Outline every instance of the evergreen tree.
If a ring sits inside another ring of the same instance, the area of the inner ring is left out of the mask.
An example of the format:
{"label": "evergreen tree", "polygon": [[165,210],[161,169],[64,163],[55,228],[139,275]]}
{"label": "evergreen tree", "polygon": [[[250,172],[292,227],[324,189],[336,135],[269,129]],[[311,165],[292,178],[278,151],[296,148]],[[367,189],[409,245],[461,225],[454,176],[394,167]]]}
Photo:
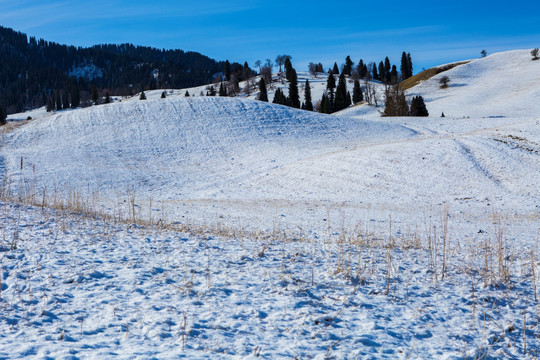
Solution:
{"label": "evergreen tree", "polygon": [[366,77],[365,70],[365,66],[363,60],[364,59],[360,59],[359,64],[357,66],[357,72],[360,78],[362,79]]}
{"label": "evergreen tree", "polygon": [[409,115],[412,116],[429,116],[429,114],[425,105],[425,103],[422,97],[420,96],[414,96],[412,100]]}
{"label": "evergreen tree", "polygon": [[209,96],[214,96],[216,95],[216,91],[213,85],[211,87],[210,85]]}
{"label": "evergreen tree", "polygon": [[166,91],[162,91],[161,96],[162,99],[166,98]]}
{"label": "evergreen tree", "polygon": [[392,69],[390,73],[390,81],[388,81],[392,84],[397,84],[399,79],[399,76],[397,70],[396,65],[392,65]]}
{"label": "evergreen tree", "polygon": [[231,73],[231,68],[230,63],[227,59],[224,66],[225,78],[226,81],[230,81]]}
{"label": "evergreen tree", "polygon": [[378,74],[377,70],[377,66],[374,62],[373,64],[372,69],[372,78],[375,80],[380,80],[379,74]]}
{"label": "evergreen tree", "polygon": [[344,72],[342,72],[339,77],[338,85],[337,86],[335,96],[335,101],[333,109],[334,112],[339,111],[346,108],[347,106],[347,102],[346,98],[347,96],[347,92],[346,81]]}
{"label": "evergreen tree", "polygon": [[222,84],[224,83],[220,83],[219,94],[220,97],[224,97],[228,96],[226,87]]}
{"label": "evergreen tree", "polygon": [[91,95],[91,99],[94,104],[95,105],[99,105],[99,98],[98,91],[96,86],[93,86]]}
{"label": "evergreen tree", "polygon": [[56,90],[55,94],[56,104],[56,109],[57,111],[62,110],[62,103],[60,94],[59,90]]}
{"label": "evergreen tree", "polygon": [[3,106],[0,105],[0,126],[2,126],[6,124],[7,122],[7,113]]}
{"label": "evergreen tree", "polygon": [[320,104],[320,113],[330,113],[328,106],[328,98],[326,94],[327,93],[323,94]]}
{"label": "evergreen tree", "polygon": [[345,97],[346,102],[345,100],[346,107],[350,107],[348,106],[352,105],[351,95],[349,91],[347,91],[346,98]]}
{"label": "evergreen tree", "polygon": [[275,92],[273,102],[275,104],[283,105],[287,105],[287,99],[284,94],[279,87]]}
{"label": "evergreen tree", "polygon": [[289,82],[293,81],[295,74],[293,76],[293,70],[292,64],[289,58],[286,58],[284,63],[286,74],[286,78]]}
{"label": "evergreen tree", "polygon": [[190,95],[188,91],[186,89],[185,96],[185,97],[189,97]]}
{"label": "evergreen tree", "polygon": [[337,63],[335,62],[333,67],[332,72],[337,75],[339,75],[340,71],[339,73],[339,69]]}
{"label": "evergreen tree", "polygon": [[406,80],[409,76],[408,77],[409,72],[408,65],[408,61],[407,56],[405,52],[402,53],[400,70],[401,72],[401,76],[402,80]]}
{"label": "evergreen tree", "polygon": [[76,108],[80,106],[80,91],[78,86],[76,85],[75,85],[71,87],[71,106],[72,108]]}
{"label": "evergreen tree", "polygon": [[104,103],[107,104],[111,103],[111,98],[109,92],[106,92],[105,97]]}
{"label": "evergreen tree", "polygon": [[295,69],[291,67],[291,73],[289,85],[289,93],[288,102],[290,106],[296,108],[300,108],[300,102],[298,88],[297,79],[297,75]]}
{"label": "evergreen tree", "polygon": [[265,80],[261,77],[260,81],[259,82],[259,95],[258,100],[266,102],[268,102],[268,97]]}
{"label": "evergreen tree", "polygon": [[408,75],[407,73],[408,78],[413,76],[413,65],[411,55],[409,52],[407,55],[407,61]]}
{"label": "evergreen tree", "polygon": [[384,63],[384,75],[383,82],[389,84],[387,83],[391,83],[391,65],[390,61],[388,57],[386,57]]}
{"label": "evergreen tree", "polygon": [[345,65],[342,72],[349,76],[351,75],[353,63],[350,57],[351,56],[347,56],[345,61]]}
{"label": "evergreen tree", "polygon": [[304,93],[305,101],[304,106],[305,110],[312,111],[313,111],[313,106],[312,102],[311,91],[310,87],[309,80],[306,79],[305,88],[305,95]]}
{"label": "evergreen tree", "polygon": [[49,112],[54,111],[55,109],[55,104],[54,93],[53,95],[48,97],[47,100],[46,111]]}
{"label": "evergreen tree", "polygon": [[70,107],[69,98],[68,100],[68,95],[67,91],[64,90],[62,93],[62,103],[63,109],[67,109]]}
{"label": "evergreen tree", "polygon": [[138,99],[142,100],[146,100],[146,96],[144,92],[145,91],[141,91],[140,98]]}
{"label": "evergreen tree", "polygon": [[384,83],[385,83],[385,72],[384,63],[381,61],[379,64],[378,68],[379,72],[379,80]]}
{"label": "evergreen tree", "polygon": [[328,102],[327,107],[327,113],[331,113],[334,112],[335,94],[334,89],[335,91],[336,86],[335,79],[331,70],[330,72],[327,81]]}
{"label": "evergreen tree", "polygon": [[363,101],[363,95],[361,90],[360,83],[358,80],[355,80],[354,83],[352,100],[354,104],[361,103],[359,102]]}

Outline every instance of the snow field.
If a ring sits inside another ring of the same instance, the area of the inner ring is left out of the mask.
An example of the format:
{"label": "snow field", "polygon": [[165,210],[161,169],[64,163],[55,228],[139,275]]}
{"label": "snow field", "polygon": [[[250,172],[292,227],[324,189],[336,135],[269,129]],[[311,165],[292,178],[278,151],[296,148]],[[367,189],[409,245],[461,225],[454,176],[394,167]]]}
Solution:
{"label": "snow field", "polygon": [[378,237],[367,233],[360,237],[342,233],[318,239],[287,239],[277,235],[259,239],[229,238],[154,230],[129,224],[113,223],[71,213],[2,203],[2,231],[4,235],[0,253],[2,282],[0,295],[1,357],[64,358],[257,358],[437,358],[449,359],[486,357],[491,358],[533,356],[538,345],[538,293],[532,271],[538,249],[527,252],[505,243],[501,254],[497,235],[505,231],[503,219],[495,219],[494,229],[472,238],[464,239],[444,231],[446,221],[453,221],[444,214],[429,220],[426,234],[409,233],[394,237]]}

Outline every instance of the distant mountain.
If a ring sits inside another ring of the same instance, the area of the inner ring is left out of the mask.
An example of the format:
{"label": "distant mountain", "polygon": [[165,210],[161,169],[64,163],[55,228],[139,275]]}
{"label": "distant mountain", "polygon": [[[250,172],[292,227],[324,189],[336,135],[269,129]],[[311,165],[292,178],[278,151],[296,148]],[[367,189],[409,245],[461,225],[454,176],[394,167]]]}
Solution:
{"label": "distant mountain", "polygon": [[97,87],[102,96],[106,92],[117,95],[128,95],[141,89],[170,88],[185,88],[210,83],[215,75],[224,70],[224,62],[220,62],[198,53],[179,50],[162,50],[149,47],[135,46],[131,44],[113,45],[98,45],[88,48],[69,46],[30,37],[23,33],[0,26],[0,106],[4,106],[9,114],[45,105],[49,97],[56,93],[69,94],[75,87],[81,92],[81,100],[89,100],[92,87]]}

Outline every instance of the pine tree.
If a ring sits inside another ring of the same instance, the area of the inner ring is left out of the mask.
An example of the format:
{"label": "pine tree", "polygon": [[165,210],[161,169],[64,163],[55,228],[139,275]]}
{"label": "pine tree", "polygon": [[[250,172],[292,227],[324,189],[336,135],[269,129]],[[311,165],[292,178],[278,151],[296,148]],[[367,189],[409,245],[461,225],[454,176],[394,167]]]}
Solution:
{"label": "pine tree", "polygon": [[293,73],[293,69],[292,64],[289,58],[286,58],[284,63],[286,74],[286,79],[290,82],[292,81],[294,76]]}
{"label": "pine tree", "polygon": [[166,91],[164,91],[161,93],[161,97],[162,99],[166,98]]}
{"label": "pine tree", "polygon": [[342,72],[339,77],[338,85],[337,86],[335,96],[335,103],[333,108],[334,112],[339,111],[346,108],[347,107],[346,102],[347,104],[346,95],[347,97],[347,92],[346,81],[344,72]]}
{"label": "pine tree", "polygon": [[375,80],[380,80],[379,74],[378,74],[377,70],[377,66],[374,62],[373,64],[372,69],[372,78]]}
{"label": "pine tree", "polygon": [[220,83],[219,94],[220,97],[224,97],[228,96],[226,87],[222,84],[224,83]]}
{"label": "pine tree", "polygon": [[407,55],[407,61],[408,75],[407,73],[408,78],[413,76],[413,65],[411,55],[409,52]]}
{"label": "pine tree", "polygon": [[339,69],[337,63],[335,62],[333,67],[332,72],[333,73],[337,75],[339,75],[340,71],[339,73]]}
{"label": "pine tree", "polygon": [[216,91],[213,85],[211,87],[210,85],[209,96],[216,96]]}
{"label": "pine tree", "polygon": [[409,72],[407,55],[404,51],[402,54],[401,60],[401,64],[400,68],[402,80],[406,80],[409,76],[408,77]]}
{"label": "pine tree", "polygon": [[351,56],[347,56],[345,61],[345,65],[342,72],[349,76],[351,75],[353,63],[350,57]]}
{"label": "pine tree", "polygon": [[385,83],[385,72],[384,63],[381,61],[379,64],[378,68],[379,72],[379,80],[384,83]]}
{"label": "pine tree", "polygon": [[409,115],[412,116],[429,116],[429,114],[425,105],[425,103],[422,97],[420,96],[414,96],[412,100]]}
{"label": "pine tree", "polygon": [[384,75],[383,79],[384,83],[391,83],[391,65],[390,61],[388,57],[386,57],[384,63]]}
{"label": "pine tree", "polygon": [[63,109],[68,109],[70,106],[68,95],[67,91],[64,90],[62,93],[62,103]]}
{"label": "pine tree", "polygon": [[363,101],[363,95],[361,90],[360,83],[358,80],[355,80],[354,83],[352,100],[354,104],[361,103],[359,102]]}
{"label": "pine tree", "polygon": [[71,87],[71,106],[72,108],[76,108],[80,106],[80,91],[78,86],[76,85],[75,85]]}
{"label": "pine tree", "polygon": [[7,122],[7,113],[3,106],[0,105],[0,126],[2,126],[6,124]]}
{"label": "pine tree", "polygon": [[305,86],[305,95],[304,93],[305,101],[305,110],[309,111],[313,111],[313,106],[312,102],[311,91],[310,87],[309,80],[306,79]]}
{"label": "pine tree", "polygon": [[231,69],[230,64],[228,60],[226,60],[224,68],[225,75],[225,79],[226,81],[230,81],[231,73]]}
{"label": "pine tree", "polygon": [[47,101],[46,110],[48,112],[54,111],[55,109],[55,103],[54,94],[51,96],[47,97]]}
{"label": "pine tree", "polygon": [[334,91],[336,87],[335,79],[332,71],[331,71],[328,76],[327,82],[328,102],[327,109],[328,109],[327,113],[331,113],[334,112],[335,97],[335,93]]}
{"label": "pine tree", "polygon": [[360,59],[359,64],[357,66],[357,72],[360,78],[362,79],[366,77],[365,70],[365,66],[363,60],[364,59]]}
{"label": "pine tree", "polygon": [[392,84],[397,84],[399,79],[399,76],[397,70],[396,65],[392,65],[392,69],[390,73],[390,81],[388,81]]}
{"label": "pine tree", "polygon": [[142,100],[146,100],[147,99],[145,94],[144,91],[141,91],[140,98],[138,99]]}
{"label": "pine tree", "polygon": [[62,110],[62,103],[60,94],[59,90],[56,90],[55,96],[56,102],[56,109],[57,111]]}
{"label": "pine tree", "polygon": [[279,87],[275,92],[273,102],[275,104],[283,105],[287,105],[287,99],[284,94]]}
{"label": "pine tree", "polygon": [[93,86],[91,96],[92,101],[94,104],[95,105],[99,105],[99,98],[98,91],[96,86]]}
{"label": "pine tree", "polygon": [[266,102],[268,102],[268,97],[265,80],[261,77],[260,81],[259,82],[259,93],[258,100]]}
{"label": "pine tree", "polygon": [[111,103],[111,98],[109,92],[106,92],[105,97],[104,103],[107,104]]}
{"label": "pine tree", "polygon": [[349,91],[348,90],[346,94],[345,103],[346,107],[350,107],[348,106],[352,105],[351,95]]}
{"label": "pine tree", "polygon": [[300,108],[300,102],[298,89],[297,76],[295,69],[291,67],[291,73],[289,85],[289,93],[288,102],[292,108]]}
{"label": "pine tree", "polygon": [[326,94],[323,94],[320,104],[320,113],[330,113],[329,109],[328,108],[328,98]]}
{"label": "pine tree", "polygon": [[190,95],[188,91],[186,89],[185,96],[185,97],[189,97]]}

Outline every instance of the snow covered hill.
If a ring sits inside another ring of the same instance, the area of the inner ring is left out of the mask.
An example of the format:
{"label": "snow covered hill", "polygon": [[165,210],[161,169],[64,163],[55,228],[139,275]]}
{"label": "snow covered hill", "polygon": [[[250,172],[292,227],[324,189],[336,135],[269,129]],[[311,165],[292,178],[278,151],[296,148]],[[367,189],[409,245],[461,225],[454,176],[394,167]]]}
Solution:
{"label": "snow covered hill", "polygon": [[[2,203],[0,259],[0,357],[151,357],[244,358],[250,357],[345,358],[519,358],[539,347],[537,274],[540,270],[538,239],[540,225],[540,111],[537,63],[530,60],[525,50],[491,55],[443,73],[451,78],[449,89],[439,89],[438,76],[412,88],[409,94],[422,94],[432,116],[427,118],[381,118],[376,108],[360,105],[331,116],[241,98],[185,97],[183,91],[168,91],[165,100],[160,98],[161,91],[148,92],[148,100],[127,99],[111,104],[54,113],[32,112],[33,119],[3,134],[0,159],[4,188],[17,189],[24,201],[33,196],[38,204],[42,196],[80,198],[103,212],[129,218],[130,211],[172,229],[191,229],[193,233],[169,232],[77,214]],[[314,89],[324,89],[324,80],[313,81]],[[26,119],[27,113],[11,117]]]}

